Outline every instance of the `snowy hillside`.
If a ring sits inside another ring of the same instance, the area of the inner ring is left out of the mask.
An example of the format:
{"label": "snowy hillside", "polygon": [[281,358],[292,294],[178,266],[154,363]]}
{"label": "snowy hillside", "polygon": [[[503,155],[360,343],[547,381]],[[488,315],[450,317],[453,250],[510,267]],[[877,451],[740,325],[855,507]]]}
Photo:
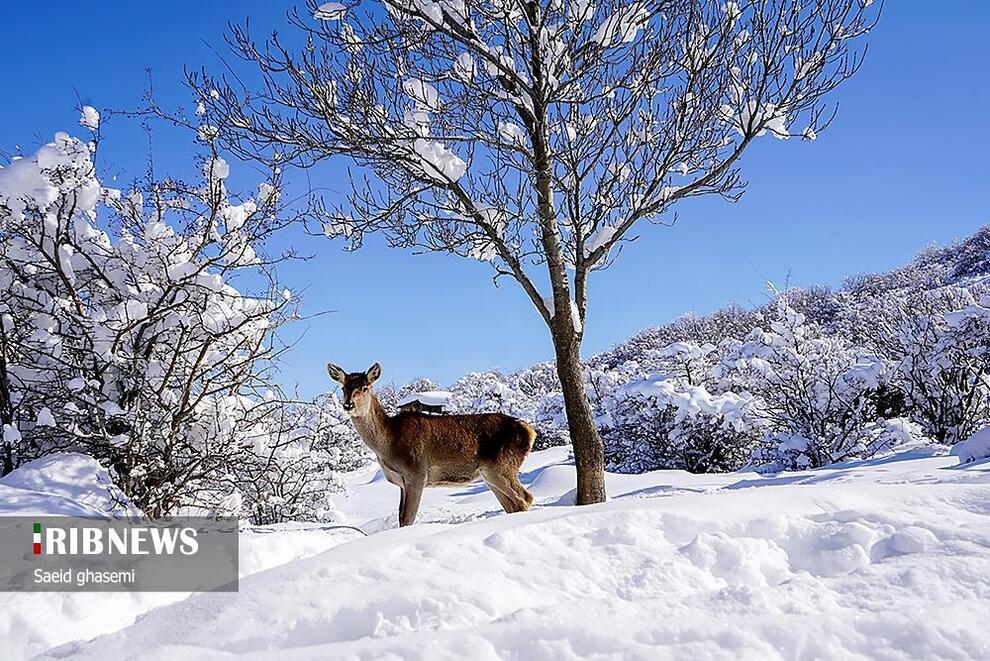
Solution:
{"label": "snowy hillside", "polygon": [[[610,503],[584,508],[572,507],[573,468],[563,447],[533,454],[523,468],[523,482],[535,493],[537,506],[530,513],[505,515],[482,485],[427,492],[416,526],[392,530],[397,494],[376,469],[363,469],[348,475],[349,493],[335,504],[347,521],[373,533],[368,536],[310,525],[289,540],[283,529],[252,529],[244,534],[244,545],[255,549],[255,562],[248,552],[239,593],[198,594],[154,610],[117,632],[53,649],[45,658],[227,658],[230,654],[268,659],[276,649],[280,658],[499,658],[560,659],[577,657],[680,658],[918,657],[987,658],[990,646],[990,461],[959,464],[959,457],[921,446],[882,458],[767,478],[751,472],[711,475],[661,471],[639,475],[609,475]],[[155,604],[127,595],[4,595],[2,639],[27,631],[54,644],[67,639],[49,623],[93,620],[93,611],[126,610],[130,618]],[[116,629],[106,620],[70,628],[71,637],[85,638]],[[41,653],[40,639],[23,650]],[[268,554],[271,570],[256,557]]]}

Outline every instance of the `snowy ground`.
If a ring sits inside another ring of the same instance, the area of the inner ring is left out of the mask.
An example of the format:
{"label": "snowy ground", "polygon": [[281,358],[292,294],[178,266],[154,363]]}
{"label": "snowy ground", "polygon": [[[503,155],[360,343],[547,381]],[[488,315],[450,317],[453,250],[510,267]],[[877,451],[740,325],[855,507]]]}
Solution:
{"label": "snowy ground", "polygon": [[512,658],[521,659],[710,657],[729,658],[990,658],[990,460],[958,465],[959,458],[921,448],[880,459],[767,478],[751,473],[699,476],[669,471],[634,476],[609,475],[611,502],[594,507],[572,508],[573,469],[563,448],[536,453],[525,464],[523,480],[538,498],[533,512],[505,516],[482,485],[427,492],[416,526],[393,530],[398,492],[370,468],[350,475],[350,494],[338,501],[340,512],[372,535],[303,525],[245,531],[240,592],[192,595],[68,594],[0,595],[0,636],[6,658],[42,653],[44,658],[227,658],[233,655],[295,659],[358,658]]}

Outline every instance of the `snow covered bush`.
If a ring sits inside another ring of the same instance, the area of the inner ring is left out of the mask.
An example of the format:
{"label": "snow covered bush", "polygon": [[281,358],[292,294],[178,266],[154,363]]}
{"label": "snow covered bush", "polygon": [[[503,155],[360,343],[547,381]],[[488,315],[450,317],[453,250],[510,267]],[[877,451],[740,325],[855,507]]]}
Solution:
{"label": "snow covered bush", "polygon": [[336,470],[345,472],[359,468],[369,463],[374,458],[370,450],[361,439],[353,425],[339,398],[333,394],[318,396],[313,402],[302,407],[308,414],[304,426],[308,431],[307,436],[313,439],[313,446],[320,451],[327,453],[330,461]]}
{"label": "snow covered bush", "polygon": [[334,519],[333,494],[343,490],[339,472],[360,468],[371,460],[370,452],[357,435],[338,398],[326,393],[310,403],[284,403],[273,411],[274,417],[265,420],[254,440],[255,448],[245,464],[238,466],[231,478],[231,491],[237,494],[235,504],[239,506],[238,514],[248,516],[255,524],[267,524],[289,520],[326,521]]}
{"label": "snow covered bush", "polygon": [[255,524],[268,524],[289,520],[326,521],[334,519],[333,496],[344,488],[339,474],[365,466],[371,459],[371,453],[360,439],[336,394],[324,394],[309,402],[276,401],[269,399],[260,403],[243,400],[247,407],[255,406],[264,415],[253,417],[249,426],[245,418],[241,430],[242,438],[250,444],[250,451],[243,454],[231,471],[222,477],[211,494],[199,497],[201,504],[214,511],[250,518]]}
{"label": "snow covered bush", "polygon": [[[601,426],[608,466],[613,471],[636,473],[662,468],[681,469],[693,472],[724,472],[738,469],[747,463],[759,437],[760,419],[755,415],[753,396],[730,393],[711,394],[704,385],[694,385],[686,377],[659,375],[648,379],[631,383],[621,387],[606,405],[598,420]],[[672,352],[680,353],[680,346]]]}
{"label": "snow covered bush", "polygon": [[449,389],[451,396],[447,405],[451,413],[469,413],[500,412],[525,418],[531,408],[528,401],[523,400],[513,391],[504,375],[496,370],[487,372],[469,372],[457,380]]}
{"label": "snow covered bush", "polygon": [[253,196],[236,200],[225,188],[230,166],[213,153],[204,159],[201,180],[191,185],[171,180],[147,182],[142,188],[122,191],[100,185],[94,165],[95,145],[59,132],[54,141],[0,169],[0,289],[8,294],[0,302],[0,405],[4,431],[4,469],[59,449],[85,452],[109,467],[124,492],[143,510],[156,516],[213,497],[217,485],[252,460],[260,424],[272,418],[277,405],[270,393],[271,358],[277,351],[275,332],[291,313],[293,294],[279,287],[270,265],[278,261],[262,256],[264,240],[285,223],[278,216],[277,176],[261,184]]}
{"label": "snow covered bush", "polygon": [[828,336],[788,305],[785,297],[780,297],[767,329],[755,328],[745,340],[733,343],[715,373],[724,389],[751,393],[759,398],[758,410],[768,432],[756,455],[757,461],[781,469],[817,467],[847,458],[872,454],[886,444],[888,437],[877,413],[875,394],[887,377],[887,366],[881,358],[852,346],[841,338]]}
{"label": "snow covered bush", "polygon": [[949,285],[935,290],[910,293],[892,292],[875,300],[855,313],[853,322],[863,343],[886,358],[892,366],[890,382],[903,398],[905,408],[929,436],[940,442],[953,443],[966,438],[990,421],[990,363],[987,358],[990,340],[990,297],[979,298],[984,288]]}

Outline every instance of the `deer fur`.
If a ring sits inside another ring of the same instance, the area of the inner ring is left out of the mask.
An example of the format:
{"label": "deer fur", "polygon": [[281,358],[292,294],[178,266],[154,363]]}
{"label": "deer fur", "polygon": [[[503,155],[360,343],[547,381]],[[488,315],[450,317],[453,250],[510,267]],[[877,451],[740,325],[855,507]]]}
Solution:
{"label": "deer fur", "polygon": [[481,477],[491,489],[506,512],[526,511],[531,505],[534,497],[520,483],[518,476],[520,466],[532,448],[536,433],[528,423],[500,413],[465,415],[436,415],[407,411],[389,416],[371,389],[381,374],[381,366],[377,362],[365,372],[347,373],[332,363],[327,366],[329,376],[343,386],[343,405],[363,441],[375,454],[387,480],[400,487],[399,526],[410,525],[415,520],[424,487],[462,485]]}

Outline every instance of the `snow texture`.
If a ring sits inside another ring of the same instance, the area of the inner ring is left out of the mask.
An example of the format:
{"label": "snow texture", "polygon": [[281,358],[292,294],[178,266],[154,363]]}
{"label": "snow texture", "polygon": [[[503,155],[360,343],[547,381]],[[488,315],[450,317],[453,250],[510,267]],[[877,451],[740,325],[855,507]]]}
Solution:
{"label": "snow texture", "polygon": [[319,20],[330,21],[340,20],[346,12],[346,6],[335,2],[328,2],[320,5],[314,14],[314,17]]}
{"label": "snow texture", "polygon": [[[248,529],[244,535],[244,574],[239,592],[192,595],[60,594],[1,595],[0,634],[8,657],[40,653],[42,658],[272,658],[524,658],[528,659],[619,658],[873,658],[881,649],[886,658],[984,658],[990,638],[985,624],[990,614],[990,530],[985,503],[990,499],[990,467],[985,463],[956,467],[954,458],[920,447],[883,458],[764,478],[752,471],[708,476],[666,470],[639,475],[607,475],[611,502],[593,507],[572,507],[574,475],[565,447],[534,453],[523,466],[522,480],[537,497],[533,512],[504,516],[490,492],[478,483],[450,490],[428,489],[416,526],[394,530],[397,492],[374,467],[349,474],[349,495],[339,502],[349,521],[373,533],[368,537],[299,524],[287,540],[285,529]],[[94,640],[71,642],[45,653],[47,646],[97,636]]]}
{"label": "snow texture", "polygon": [[126,497],[113,483],[108,472],[94,459],[84,454],[72,453],[55,453],[27,463],[0,479],[0,516],[125,516],[139,513],[129,503]]}
{"label": "snow texture", "polygon": [[978,461],[990,458],[990,427],[986,427],[978,431],[968,438],[952,447],[951,454],[958,457],[961,464]]}
{"label": "snow texture", "polygon": [[91,130],[95,131],[99,128],[100,120],[100,114],[94,107],[86,105],[82,109],[79,124]]}

